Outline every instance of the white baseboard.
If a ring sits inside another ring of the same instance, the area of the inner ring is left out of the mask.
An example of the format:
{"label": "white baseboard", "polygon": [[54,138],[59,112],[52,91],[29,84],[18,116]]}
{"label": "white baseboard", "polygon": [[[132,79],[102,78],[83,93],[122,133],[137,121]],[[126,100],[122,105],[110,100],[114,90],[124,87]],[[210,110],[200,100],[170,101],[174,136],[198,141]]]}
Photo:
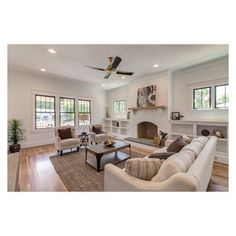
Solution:
{"label": "white baseboard", "polygon": [[21,144],[22,149],[23,148],[27,148],[40,146],[44,145],[53,144],[55,143],[55,140],[53,139],[49,140],[44,140],[29,142],[25,142]]}

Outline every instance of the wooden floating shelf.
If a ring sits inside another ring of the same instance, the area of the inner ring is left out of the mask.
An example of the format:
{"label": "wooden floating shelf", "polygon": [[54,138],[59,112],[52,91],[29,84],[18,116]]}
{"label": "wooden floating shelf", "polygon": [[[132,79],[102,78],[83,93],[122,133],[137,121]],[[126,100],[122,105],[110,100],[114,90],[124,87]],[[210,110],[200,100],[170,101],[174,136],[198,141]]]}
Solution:
{"label": "wooden floating shelf", "polygon": [[159,109],[167,109],[167,106],[154,106],[150,107],[131,107],[127,109],[130,110],[137,111],[140,110],[144,110]]}

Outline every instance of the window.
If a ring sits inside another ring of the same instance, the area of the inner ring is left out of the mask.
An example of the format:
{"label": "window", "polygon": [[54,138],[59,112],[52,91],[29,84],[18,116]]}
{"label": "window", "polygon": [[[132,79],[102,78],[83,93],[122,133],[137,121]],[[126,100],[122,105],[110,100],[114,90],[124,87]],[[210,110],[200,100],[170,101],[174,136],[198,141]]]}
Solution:
{"label": "window", "polygon": [[114,101],[113,104],[113,112],[116,113],[125,113],[125,100],[116,100],[118,101]]}
{"label": "window", "polygon": [[203,87],[201,88],[193,89],[193,109],[207,109],[211,108],[211,87]]}
{"label": "window", "polygon": [[78,104],[79,102],[79,125],[89,125],[91,122],[91,102],[92,101],[88,100],[79,99]]}
{"label": "window", "polygon": [[53,96],[35,95],[35,129],[37,129],[50,128],[55,127],[55,97]]}
{"label": "window", "polygon": [[215,86],[215,108],[228,108],[229,99],[228,88],[228,84],[223,84],[225,85],[221,85]]}
{"label": "window", "polygon": [[75,124],[75,99],[71,98],[66,98],[60,97],[60,125],[63,126],[69,125],[74,126]]}

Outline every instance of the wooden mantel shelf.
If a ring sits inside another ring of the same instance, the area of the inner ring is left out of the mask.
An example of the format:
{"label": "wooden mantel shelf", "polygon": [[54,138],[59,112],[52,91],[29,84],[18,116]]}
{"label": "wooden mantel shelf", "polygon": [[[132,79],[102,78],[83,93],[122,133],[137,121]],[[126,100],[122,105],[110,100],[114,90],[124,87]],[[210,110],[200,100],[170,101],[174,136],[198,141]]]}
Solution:
{"label": "wooden mantel shelf", "polygon": [[159,109],[167,109],[167,106],[162,105],[164,106],[159,106],[145,107],[131,107],[127,109],[129,110],[136,111],[140,110],[144,110]]}

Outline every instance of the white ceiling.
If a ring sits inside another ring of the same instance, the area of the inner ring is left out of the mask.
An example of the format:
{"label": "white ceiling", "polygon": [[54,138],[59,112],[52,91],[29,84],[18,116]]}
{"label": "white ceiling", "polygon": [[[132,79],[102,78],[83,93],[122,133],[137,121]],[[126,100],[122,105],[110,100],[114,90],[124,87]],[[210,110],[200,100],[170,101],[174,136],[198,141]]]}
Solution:
{"label": "white ceiling", "polygon": [[[101,84],[105,84],[104,89],[112,89],[126,84],[131,81],[146,75],[169,69],[175,70],[210,60],[228,55],[228,45],[139,45],[90,45],[47,45],[8,45],[8,58],[9,68],[19,70],[57,79],[71,79]],[[91,69],[85,66],[87,65],[104,68],[108,65],[108,56],[120,56],[122,60],[117,70],[130,71],[135,73],[122,80],[120,75],[113,74],[106,80],[103,79],[105,72]],[[55,49],[57,54],[52,54],[47,51],[51,48]],[[45,68],[47,72],[41,72],[39,68]],[[159,67],[155,68],[152,66],[157,63]]]}

